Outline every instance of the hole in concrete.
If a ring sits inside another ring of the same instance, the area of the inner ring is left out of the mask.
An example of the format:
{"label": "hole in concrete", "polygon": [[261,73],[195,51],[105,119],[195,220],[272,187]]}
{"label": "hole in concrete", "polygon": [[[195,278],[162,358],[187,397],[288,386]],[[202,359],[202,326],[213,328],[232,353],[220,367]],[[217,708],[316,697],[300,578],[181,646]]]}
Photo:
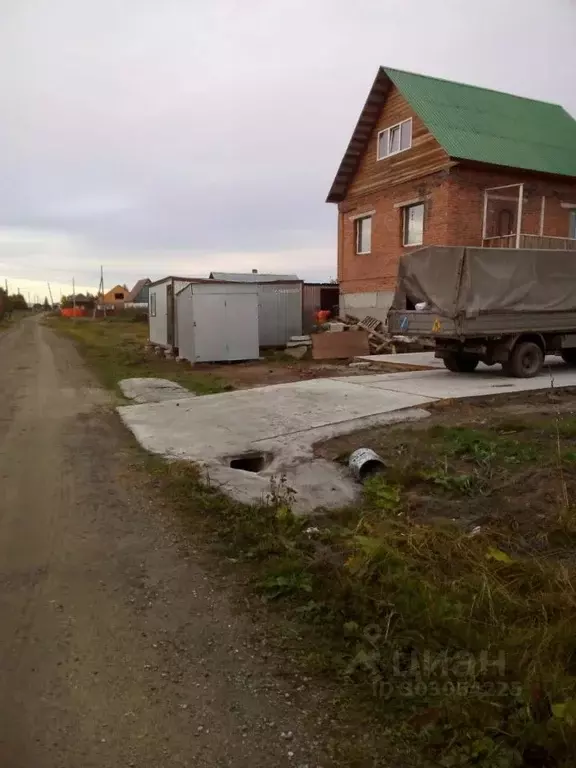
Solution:
{"label": "hole in concrete", "polygon": [[230,467],[236,469],[254,473],[257,473],[261,471],[265,468],[267,461],[265,454],[250,454],[234,458],[230,460]]}

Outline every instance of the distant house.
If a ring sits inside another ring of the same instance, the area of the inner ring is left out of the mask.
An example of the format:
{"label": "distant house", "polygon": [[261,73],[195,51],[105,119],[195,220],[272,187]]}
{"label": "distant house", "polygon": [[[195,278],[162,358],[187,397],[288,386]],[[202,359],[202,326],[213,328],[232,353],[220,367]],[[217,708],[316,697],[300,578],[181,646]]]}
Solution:
{"label": "distant house", "polygon": [[100,304],[108,307],[123,308],[126,301],[130,293],[126,285],[117,285],[98,299]]}
{"label": "distant house", "polygon": [[576,250],[576,121],[560,106],[486,89],[387,68],[380,67],[326,200],[338,204],[338,273],[341,311],[360,317],[372,315],[384,320],[392,298],[401,254],[426,245],[477,246],[503,248],[536,248]]}
{"label": "distant house", "polygon": [[81,293],[79,293],[72,296],[72,295],[66,298],[62,301],[61,306],[67,308],[74,307],[81,307],[87,309],[93,309],[95,304],[95,300],[92,296],[87,296]]}
{"label": "distant house", "polygon": [[148,307],[149,297],[149,287],[152,281],[148,278],[138,280],[127,297],[124,305],[128,308],[135,307]]}

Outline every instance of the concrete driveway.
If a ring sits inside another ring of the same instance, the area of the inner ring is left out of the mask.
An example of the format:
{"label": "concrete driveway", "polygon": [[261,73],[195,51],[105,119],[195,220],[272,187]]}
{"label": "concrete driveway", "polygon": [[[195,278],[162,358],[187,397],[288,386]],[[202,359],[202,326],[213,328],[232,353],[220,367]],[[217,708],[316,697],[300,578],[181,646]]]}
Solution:
{"label": "concrete driveway", "polygon": [[[549,371],[534,379],[512,379],[504,376],[499,368],[482,368],[471,374],[455,374],[441,369],[325,379],[277,385],[222,394],[121,407],[119,411],[124,422],[147,451],[168,457],[200,462],[206,466],[211,479],[236,498],[247,502],[260,500],[269,490],[271,477],[285,474],[289,485],[297,491],[295,509],[302,511],[345,504],[355,499],[357,488],[343,469],[322,460],[313,460],[313,445],[328,438],[370,426],[426,417],[425,405],[433,401],[510,393],[550,388],[552,378],[556,387],[576,386],[576,370],[565,365],[557,358],[551,358]],[[230,466],[247,459],[257,471],[246,471]],[[411,355],[403,355],[409,365]]]}

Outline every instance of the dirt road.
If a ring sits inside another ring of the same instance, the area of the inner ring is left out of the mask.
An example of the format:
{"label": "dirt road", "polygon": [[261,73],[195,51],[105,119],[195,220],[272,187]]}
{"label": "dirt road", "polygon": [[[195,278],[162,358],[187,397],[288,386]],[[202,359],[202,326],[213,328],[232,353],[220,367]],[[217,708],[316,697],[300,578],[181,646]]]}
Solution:
{"label": "dirt road", "polygon": [[255,639],[250,619],[236,611],[224,592],[212,588],[212,579],[192,555],[182,556],[169,525],[157,512],[158,503],[131,470],[129,440],[116,420],[108,394],[96,385],[71,344],[31,318],[0,337],[0,761],[2,768],[101,768],[184,766],[268,766],[327,766],[332,764],[313,734],[322,732],[319,695],[288,670],[281,679]]}

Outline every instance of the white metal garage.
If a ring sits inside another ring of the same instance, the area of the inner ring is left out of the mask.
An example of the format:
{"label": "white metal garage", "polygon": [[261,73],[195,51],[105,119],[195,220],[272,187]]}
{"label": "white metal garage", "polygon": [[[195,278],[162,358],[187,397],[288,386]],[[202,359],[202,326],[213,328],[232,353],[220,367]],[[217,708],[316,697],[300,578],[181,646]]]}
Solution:
{"label": "white metal garage", "polygon": [[194,278],[185,278],[169,276],[149,284],[149,339],[151,343],[163,346],[171,349],[178,346],[177,331],[177,325],[175,315],[175,295]]}
{"label": "white metal garage", "polygon": [[176,308],[179,356],[193,363],[257,359],[259,355],[258,287],[256,285],[208,281],[203,283],[191,283],[182,288],[176,297]]}
{"label": "white metal garage", "polygon": [[221,273],[211,272],[210,279],[228,282],[256,284],[258,288],[259,304],[259,311],[260,347],[285,346],[291,337],[302,334],[302,281],[295,275],[286,275],[264,274],[254,271],[250,273]]}

